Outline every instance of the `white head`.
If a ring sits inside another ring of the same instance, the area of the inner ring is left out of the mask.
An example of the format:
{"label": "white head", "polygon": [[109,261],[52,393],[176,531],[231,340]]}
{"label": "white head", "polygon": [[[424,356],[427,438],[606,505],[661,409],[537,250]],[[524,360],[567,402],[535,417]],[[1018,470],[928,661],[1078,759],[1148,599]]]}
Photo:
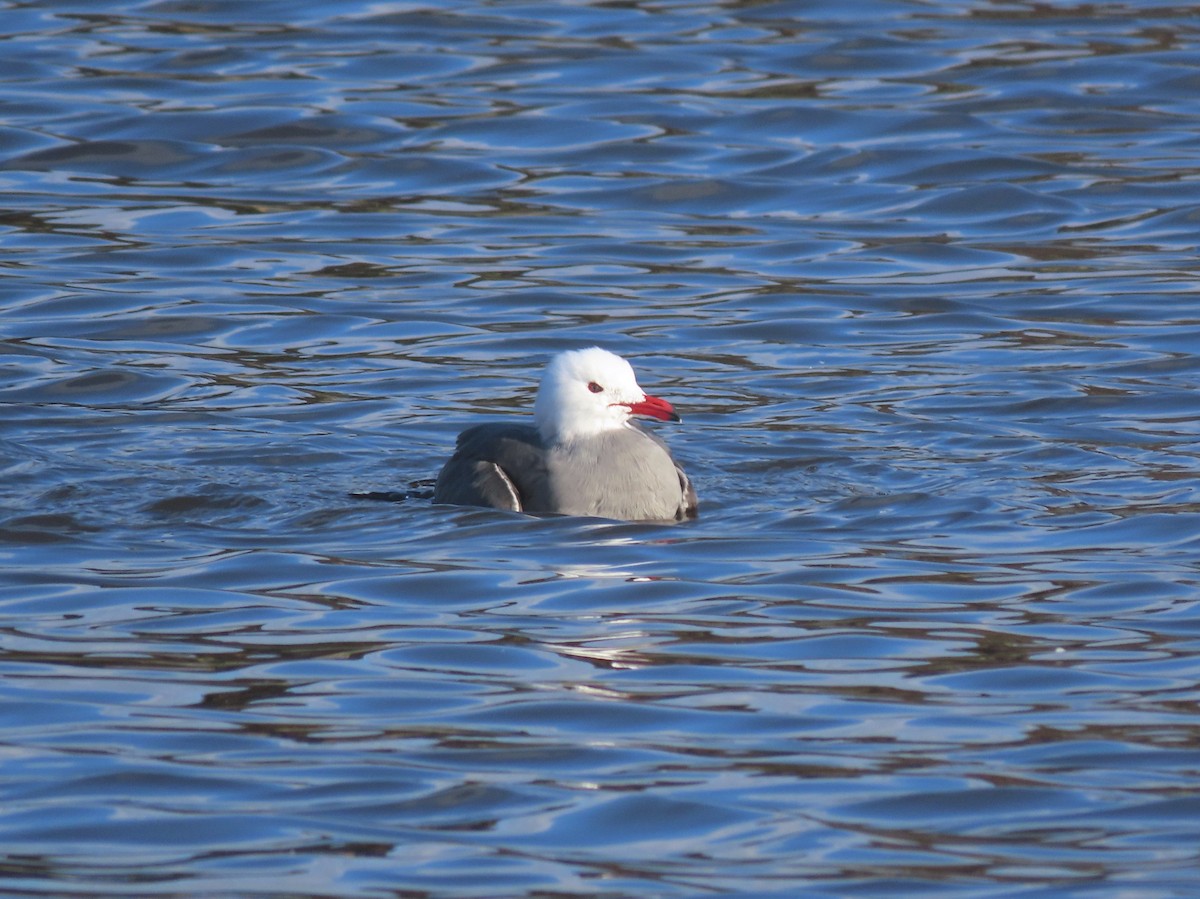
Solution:
{"label": "white head", "polygon": [[679,420],[670,404],[656,397],[648,396],[638,385],[632,367],[624,358],[597,347],[565,352],[553,358],[545,370],[537,396],[534,413],[536,426],[546,441],[568,441],[627,426],[631,416],[637,415],[675,421]]}

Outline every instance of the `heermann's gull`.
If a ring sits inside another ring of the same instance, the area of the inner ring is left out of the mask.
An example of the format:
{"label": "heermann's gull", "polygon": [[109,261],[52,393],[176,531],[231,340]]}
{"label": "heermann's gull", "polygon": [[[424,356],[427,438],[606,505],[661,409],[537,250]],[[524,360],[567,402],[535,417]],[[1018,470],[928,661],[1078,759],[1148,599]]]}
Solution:
{"label": "heermann's gull", "polygon": [[533,424],[482,424],[469,428],[458,437],[456,451],[440,472],[433,496],[434,503],[472,505],[527,512],[551,512],[629,520],[683,520],[697,515],[697,496],[690,482],[662,440],[631,420],[631,416],[680,421],[669,402],[644,393],[628,361],[598,347],[561,353],[546,367],[536,399]]}

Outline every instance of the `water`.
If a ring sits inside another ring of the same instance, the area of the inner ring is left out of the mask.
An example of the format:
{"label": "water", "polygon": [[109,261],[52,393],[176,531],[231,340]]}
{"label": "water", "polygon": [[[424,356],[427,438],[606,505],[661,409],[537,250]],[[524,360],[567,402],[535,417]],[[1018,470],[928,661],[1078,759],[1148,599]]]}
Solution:
{"label": "water", "polygon": [[[0,509],[0,892],[11,895],[216,896],[1188,896],[1200,889],[1200,498],[1197,438],[1200,35],[1190,8],[1138,3],[985,2],[284,4],[282,2],[0,3],[0,305],[3,503]],[[686,424],[660,428],[700,489],[700,521],[671,527],[433,507],[418,496],[466,424],[528,412],[541,363],[556,350],[598,343],[633,359],[645,387],[675,403]],[[404,503],[364,502],[351,492],[413,489]]]}

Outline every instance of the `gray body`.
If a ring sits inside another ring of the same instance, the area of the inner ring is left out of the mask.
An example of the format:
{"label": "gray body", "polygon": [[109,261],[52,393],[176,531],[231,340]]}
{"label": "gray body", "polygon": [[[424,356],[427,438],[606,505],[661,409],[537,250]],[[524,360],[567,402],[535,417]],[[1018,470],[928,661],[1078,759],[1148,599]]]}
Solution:
{"label": "gray body", "polygon": [[528,425],[484,424],[469,428],[459,436],[455,452],[438,477],[433,499],[435,503],[484,506],[530,513],[547,512],[628,520],[680,520],[697,517],[697,498],[694,488],[661,439],[631,421],[629,425],[570,442],[546,443],[537,428]]}

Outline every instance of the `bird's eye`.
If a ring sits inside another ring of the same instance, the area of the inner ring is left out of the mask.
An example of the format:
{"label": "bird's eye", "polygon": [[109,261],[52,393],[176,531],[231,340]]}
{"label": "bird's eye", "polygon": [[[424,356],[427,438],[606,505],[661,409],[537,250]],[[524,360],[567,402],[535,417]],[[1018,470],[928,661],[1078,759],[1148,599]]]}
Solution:
{"label": "bird's eye", "polygon": [[588,389],[593,393],[598,393],[603,392],[604,388],[597,383],[593,381],[588,384]]}

